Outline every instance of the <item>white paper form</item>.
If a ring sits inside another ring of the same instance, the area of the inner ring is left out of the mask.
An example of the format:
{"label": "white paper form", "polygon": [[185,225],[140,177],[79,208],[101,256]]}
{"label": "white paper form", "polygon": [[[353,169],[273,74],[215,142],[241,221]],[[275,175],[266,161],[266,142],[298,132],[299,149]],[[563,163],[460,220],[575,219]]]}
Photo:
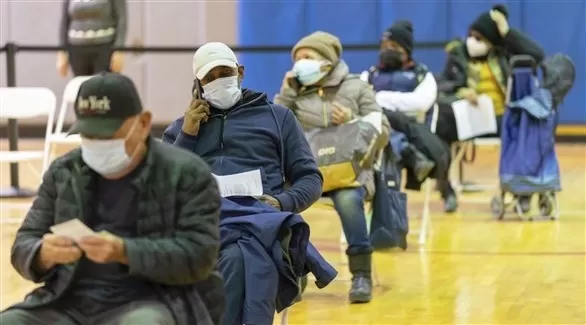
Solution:
{"label": "white paper form", "polygon": [[452,107],[454,114],[457,127],[459,141],[466,140],[485,135],[497,133],[497,128],[496,117],[492,100],[488,95],[479,95],[477,101],[478,101],[477,106],[472,105],[468,100],[459,100],[452,103]]}
{"label": "white paper form", "polygon": [[372,112],[361,118],[362,121],[367,122],[373,125],[379,134],[382,134],[382,128],[383,114],[379,112]]}
{"label": "white paper form", "polygon": [[212,173],[216,180],[222,197],[239,196],[252,196],[257,197],[263,195],[263,190],[261,174],[259,169],[251,171],[235,174],[219,176]]}
{"label": "white paper form", "polygon": [[90,236],[96,236],[97,234],[93,231],[81,221],[78,219],[73,219],[53,226],[49,228],[55,235],[69,238],[77,242],[81,240],[82,238]]}

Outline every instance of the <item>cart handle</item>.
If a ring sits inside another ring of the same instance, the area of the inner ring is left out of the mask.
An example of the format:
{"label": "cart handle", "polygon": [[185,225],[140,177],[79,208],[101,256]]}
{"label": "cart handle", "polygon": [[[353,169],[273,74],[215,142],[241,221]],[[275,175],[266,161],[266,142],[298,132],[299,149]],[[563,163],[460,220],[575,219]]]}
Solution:
{"label": "cart handle", "polygon": [[511,69],[527,67],[532,69],[534,75],[537,75],[537,63],[533,57],[529,55],[516,55],[511,57],[509,61],[509,65]]}

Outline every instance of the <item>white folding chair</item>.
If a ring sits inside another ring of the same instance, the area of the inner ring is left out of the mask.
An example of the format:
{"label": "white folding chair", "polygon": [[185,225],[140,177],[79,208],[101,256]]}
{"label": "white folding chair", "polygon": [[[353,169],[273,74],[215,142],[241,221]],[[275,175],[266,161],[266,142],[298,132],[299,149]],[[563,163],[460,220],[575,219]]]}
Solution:
{"label": "white folding chair", "polygon": [[49,159],[52,160],[55,156],[56,147],[61,144],[79,144],[81,140],[79,135],[71,135],[67,136],[67,133],[63,132],[63,127],[66,114],[70,105],[74,104],[80,87],[82,83],[93,76],[78,76],[69,81],[66,86],[62,96],[59,114],[54,130],[49,138],[49,144],[50,152]]}
{"label": "white folding chair", "polygon": [[[434,186],[431,179],[428,177],[424,184],[425,190],[422,215],[421,224],[419,232],[419,244],[424,245],[427,239],[429,231],[431,227],[430,206],[431,197],[433,194]],[[437,128],[437,124],[439,113],[439,108],[436,103],[432,108],[432,114],[430,124],[430,131],[435,134]]]}
{"label": "white folding chair", "polygon": [[[56,102],[56,96],[50,89],[38,87],[12,87],[6,88],[2,87],[0,90],[0,118],[5,119],[18,119],[16,120],[29,119],[42,116],[47,116],[46,131],[43,150],[39,151],[33,151],[29,150],[23,151],[0,151],[0,162],[9,163],[17,163],[24,162],[40,179],[41,176],[48,167],[49,152],[48,139],[50,135],[54,121]],[[34,161],[42,161],[42,168],[40,172],[30,163]]]}
{"label": "white folding chair", "polygon": [[493,189],[499,186],[496,184],[462,184],[460,180],[462,173],[461,169],[463,164],[462,161],[466,153],[472,146],[483,147],[500,147],[500,138],[480,138],[454,143],[451,148],[452,156],[452,161],[450,169],[450,179],[453,187],[456,192],[478,192]]}

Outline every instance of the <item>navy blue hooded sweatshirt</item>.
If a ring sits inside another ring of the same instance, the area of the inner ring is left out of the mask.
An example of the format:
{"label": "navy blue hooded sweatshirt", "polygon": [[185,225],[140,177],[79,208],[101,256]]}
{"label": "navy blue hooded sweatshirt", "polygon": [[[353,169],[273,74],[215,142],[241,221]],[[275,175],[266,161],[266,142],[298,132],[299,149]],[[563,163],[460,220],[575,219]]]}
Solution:
{"label": "navy blue hooded sweatshirt", "polygon": [[176,120],[168,126],[163,135],[162,141],[173,144],[197,154],[209,164],[216,175],[227,175],[259,169],[261,173],[264,193],[275,197],[280,203],[283,211],[298,213],[305,210],[321,197],[323,179],[302,129],[293,113],[284,106],[270,103],[265,94],[244,89],[242,98],[233,108],[226,110],[210,108],[210,116],[207,122],[201,124],[198,135],[192,136],[182,132],[183,117]]}

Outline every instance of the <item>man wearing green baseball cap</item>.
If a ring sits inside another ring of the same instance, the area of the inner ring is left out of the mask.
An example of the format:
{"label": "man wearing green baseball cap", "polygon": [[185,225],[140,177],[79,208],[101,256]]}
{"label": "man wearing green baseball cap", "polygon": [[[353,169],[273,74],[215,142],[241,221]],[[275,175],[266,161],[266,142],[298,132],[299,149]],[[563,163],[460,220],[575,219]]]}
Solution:
{"label": "man wearing green baseball cap", "polygon": [[138,93],[131,79],[121,74],[109,73],[102,73],[85,81],[80,87],[74,106],[76,117],[76,121],[69,131],[71,133],[79,133],[84,136],[102,138],[111,138],[118,131],[127,119],[144,115],[141,119],[147,123],[143,127],[150,130],[150,112],[143,111],[143,107]]}
{"label": "man wearing green baseball cap", "polygon": [[25,301],[0,313],[1,322],[12,325],[43,324],[172,325],[189,324],[210,325],[217,324],[223,311],[223,283],[219,274],[214,273],[219,245],[219,218],[221,198],[213,175],[205,162],[192,153],[158,141],[151,137],[151,114],[143,109],[137,90],[130,79],[120,74],[102,73],[87,80],[81,85],[75,104],[76,121],[69,133],[81,134],[81,148],[73,150],[53,162],[44,176],[36,198],[16,236],[11,258],[14,267],[24,278],[45,285],[29,295]]}

